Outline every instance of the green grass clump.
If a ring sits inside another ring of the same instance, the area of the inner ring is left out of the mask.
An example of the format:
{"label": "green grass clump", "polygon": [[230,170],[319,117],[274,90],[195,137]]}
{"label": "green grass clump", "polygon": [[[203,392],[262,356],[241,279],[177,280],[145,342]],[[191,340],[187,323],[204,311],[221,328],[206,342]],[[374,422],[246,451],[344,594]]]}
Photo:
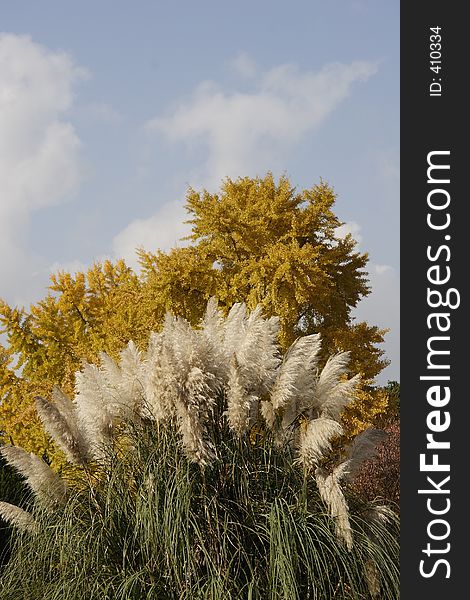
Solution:
{"label": "green grass clump", "polygon": [[236,600],[240,599],[285,600],[365,599],[374,597],[386,600],[396,600],[399,596],[398,551],[398,519],[390,514],[387,522],[371,516],[371,506],[349,500],[354,539],[353,550],[348,550],[336,537],[334,523],[318,493],[314,477],[306,479],[285,448],[279,449],[268,437],[260,446],[236,439],[226,427],[219,431],[218,459],[204,469],[185,458],[175,427],[156,428],[155,424],[141,420],[138,424],[129,424],[124,443],[108,448],[108,467],[88,467],[71,478],[69,500],[62,506],[46,511],[37,506],[34,511],[37,527],[34,533],[18,533],[13,541],[12,556],[0,580],[0,597],[4,600],[143,600]]}

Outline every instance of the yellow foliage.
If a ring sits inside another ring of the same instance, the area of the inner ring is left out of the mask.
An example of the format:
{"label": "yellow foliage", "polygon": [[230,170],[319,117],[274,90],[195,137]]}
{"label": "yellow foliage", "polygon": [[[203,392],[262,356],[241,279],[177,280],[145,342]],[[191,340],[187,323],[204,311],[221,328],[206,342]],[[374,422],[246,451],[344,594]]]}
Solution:
{"label": "yellow foliage", "polygon": [[346,407],[342,416],[342,420],[345,427],[346,436],[351,439],[362,431],[368,427],[373,425],[378,416],[386,413],[389,405],[389,395],[385,389],[381,388],[372,388],[366,385],[365,382],[356,389],[354,396],[354,400]]}

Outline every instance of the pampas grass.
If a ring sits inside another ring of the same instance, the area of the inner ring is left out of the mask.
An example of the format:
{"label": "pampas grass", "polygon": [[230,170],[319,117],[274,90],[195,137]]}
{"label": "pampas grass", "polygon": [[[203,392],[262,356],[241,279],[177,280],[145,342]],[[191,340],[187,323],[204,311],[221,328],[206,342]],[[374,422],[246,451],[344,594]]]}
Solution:
{"label": "pampas grass", "polygon": [[22,475],[25,477],[25,482],[35,495],[39,502],[49,507],[53,507],[64,502],[66,498],[67,490],[66,486],[62,479],[41,459],[33,453],[29,453],[18,447],[6,445],[0,448],[0,451],[6,461]]}
{"label": "pampas grass", "polygon": [[301,438],[299,446],[297,462],[303,465],[304,469],[307,474],[317,467],[319,463],[332,449],[332,440],[339,437],[344,432],[341,424],[334,420],[321,417],[310,421],[301,434]]}
{"label": "pampas grass", "polygon": [[5,502],[0,502],[0,516],[11,525],[20,529],[20,530],[32,533],[36,531],[36,524],[31,514],[15,505]]}
{"label": "pampas grass", "polygon": [[[338,354],[318,371],[319,336],[299,339],[282,361],[276,339],[279,324],[276,318],[264,319],[259,308],[249,313],[244,305],[234,305],[225,320],[212,299],[199,329],[194,329],[184,320],[167,315],[162,331],[152,335],[147,352],[141,353],[130,343],[116,363],[103,354],[99,365],[85,365],[77,375],[75,399],[69,400],[56,390],[51,404],[38,399],[39,414],[48,430],[75,466],[73,485],[68,487],[41,460],[15,447],[2,448],[5,458],[23,474],[39,500],[29,516],[2,506],[11,523],[34,523],[35,535],[22,534],[15,543],[10,565],[1,581],[2,599],[37,598],[163,599],[232,598],[287,599],[368,598],[379,588],[384,599],[396,599],[398,586],[397,520],[384,521],[372,517],[371,507],[349,502],[340,484],[373,449],[378,434],[365,434],[343,457],[332,454],[332,441],[342,433],[339,418],[358,379],[347,379],[347,354]],[[251,435],[254,428],[262,432],[262,444]]]}
{"label": "pampas grass", "polygon": [[79,429],[73,404],[69,398],[55,387],[53,395],[53,402],[50,402],[41,397],[36,397],[36,408],[44,427],[64,453],[67,459],[73,464],[82,465],[86,463],[88,458],[87,454],[86,443]]}
{"label": "pampas grass", "polygon": [[365,506],[351,504],[349,516],[354,542],[350,550],[338,535],[335,522],[327,512],[313,476],[305,481],[302,470],[293,465],[292,456],[268,441],[261,446],[243,447],[227,428],[218,447],[219,460],[204,469],[189,460],[181,450],[178,428],[172,426],[156,430],[150,421],[129,426],[127,433],[133,449],[124,455],[109,449],[106,471],[96,471],[93,485],[84,477],[78,479],[68,503],[51,512],[35,507],[36,534],[19,536],[13,547],[13,556],[0,582],[0,597],[4,600],[75,600],[86,598],[105,600],[191,600],[195,599],[234,600],[249,598],[260,600],[317,599],[364,600],[371,597],[366,576],[380,586],[381,599],[394,600],[398,597],[398,525],[392,514],[390,522],[384,523],[370,517]]}

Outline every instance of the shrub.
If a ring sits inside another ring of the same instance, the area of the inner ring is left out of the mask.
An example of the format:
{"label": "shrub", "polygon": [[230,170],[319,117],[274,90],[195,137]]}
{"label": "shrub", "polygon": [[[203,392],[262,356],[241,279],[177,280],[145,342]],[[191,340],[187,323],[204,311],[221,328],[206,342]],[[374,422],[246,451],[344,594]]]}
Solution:
{"label": "shrub", "polygon": [[258,308],[248,315],[244,305],[235,305],[225,320],[211,300],[200,330],[193,330],[186,321],[168,316],[162,332],[153,335],[146,354],[139,353],[131,343],[122,353],[119,365],[103,354],[100,366],[86,364],[78,375],[74,402],[56,388],[52,403],[38,397],[38,411],[47,429],[71,463],[59,478],[42,460],[15,447],[4,447],[3,454],[25,477],[37,500],[30,513],[0,502],[0,510],[19,530],[10,564],[1,581],[2,599],[76,599],[85,597],[115,600],[148,599],[313,598],[363,599],[378,596],[392,600],[398,596],[397,518],[384,507],[347,500],[340,483],[349,481],[383,436],[374,428],[360,434],[341,456],[335,452],[333,443],[343,432],[339,418],[359,380],[346,378],[347,353],[335,355],[317,372],[320,341],[318,334],[296,340],[282,360],[277,345],[278,319],[263,319]]}
{"label": "shrub", "polygon": [[384,442],[378,447],[376,456],[367,460],[363,465],[357,475],[354,482],[354,489],[361,497],[365,501],[381,501],[393,505],[395,510],[399,511],[400,499],[400,423],[398,419],[394,419],[383,426],[388,435]]}

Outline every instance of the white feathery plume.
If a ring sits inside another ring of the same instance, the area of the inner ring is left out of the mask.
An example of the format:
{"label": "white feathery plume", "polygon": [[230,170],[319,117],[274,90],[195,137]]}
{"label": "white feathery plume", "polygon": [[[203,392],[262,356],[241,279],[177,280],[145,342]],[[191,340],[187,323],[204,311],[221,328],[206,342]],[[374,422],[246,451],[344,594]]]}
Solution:
{"label": "white feathery plume", "polygon": [[227,408],[226,413],[230,429],[236,433],[240,437],[248,430],[249,426],[251,407],[253,403],[258,401],[258,397],[251,396],[247,391],[244,385],[243,377],[236,356],[234,355],[231,362],[230,374],[226,393],[227,401]]}
{"label": "white feathery plume", "polygon": [[184,395],[186,382],[192,368],[201,365],[201,360],[198,344],[198,336],[186,321],[167,315],[165,319],[165,324],[161,332],[154,337],[152,354],[147,360],[147,382],[145,387],[148,404],[155,406],[156,420],[162,420],[170,418],[175,412],[177,404]]}
{"label": "white feathery plume", "polygon": [[230,359],[226,354],[222,343],[203,330],[195,330],[192,338],[193,342],[193,347],[190,354],[190,362],[191,366],[197,366],[205,372],[209,373],[213,376],[207,380],[214,394],[222,392],[228,381],[230,368]]}
{"label": "white feathery plume", "polygon": [[349,463],[347,460],[340,463],[333,468],[333,472],[338,481],[342,481],[346,479],[348,474],[348,469]]}
{"label": "white feathery plume", "polygon": [[224,346],[219,337],[215,337],[204,330],[205,329],[194,330],[190,327],[192,346],[187,345],[190,349],[188,361],[190,367],[196,366],[209,375],[206,381],[211,391],[211,395],[215,397],[219,396],[227,385],[230,371],[230,357],[225,352]]}
{"label": "white feathery plume", "polygon": [[[248,315],[245,304],[234,304],[226,319],[224,327],[216,325],[223,333],[223,344],[210,355],[205,351],[207,357],[205,368],[216,376],[215,381],[220,382],[226,391],[228,407],[226,412],[231,429],[241,436],[247,429],[251,418],[258,413],[260,397],[268,391],[272,384],[279,363],[278,350],[276,339],[278,331],[278,318],[263,320],[260,305]],[[214,371],[211,364],[217,360],[223,367]],[[235,356],[236,368],[233,362]],[[199,349],[200,356],[203,351]]]}
{"label": "white feathery plume", "polygon": [[228,367],[229,363],[224,346],[224,319],[222,314],[218,308],[216,299],[213,296],[208,302],[205,314],[201,322],[201,329],[198,333],[198,346],[203,350],[206,357],[206,366],[209,371],[215,375],[218,382],[223,385],[228,381]]}
{"label": "white feathery plume", "polygon": [[140,412],[143,402],[143,385],[141,381],[145,374],[141,353],[136,348],[131,341],[121,353],[119,365],[105,353],[100,353],[100,365],[85,364],[80,372],[76,372],[76,383],[75,387],[76,395],[75,403],[78,422],[86,440],[89,452],[96,460],[101,461],[105,459],[104,447],[112,438],[114,425],[118,421],[133,417]]}
{"label": "white feathery plume", "polygon": [[105,459],[104,446],[112,439],[113,421],[116,416],[109,408],[116,408],[116,390],[109,386],[103,373],[95,364],[85,364],[81,371],[77,372],[75,385],[76,395],[76,407],[78,418],[85,436],[87,440],[90,452],[95,459],[99,461]]}
{"label": "white feathery plume", "polygon": [[131,340],[120,354],[120,360],[119,365],[121,374],[121,378],[119,387],[122,410],[126,413],[130,412],[131,416],[139,413],[142,407],[144,384],[143,380],[145,373],[143,362],[143,355]]}
{"label": "white feathery plume", "polygon": [[350,551],[353,545],[352,531],[349,519],[349,515],[348,506],[338,480],[333,473],[328,474],[323,468],[317,468],[315,474],[318,489],[321,496],[328,508],[330,515],[335,521],[335,529],[337,537],[344,543]]}
{"label": "white feathery plume", "polygon": [[332,449],[331,441],[342,434],[343,430],[342,426],[338,422],[331,419],[323,418],[318,418],[309,422],[305,431],[301,433],[300,440],[296,462],[302,464],[304,469],[307,473],[318,466],[319,461]]}
{"label": "white feathery plume", "polygon": [[316,387],[315,394],[320,405],[327,399],[330,391],[337,385],[340,380],[341,376],[347,373],[347,369],[349,362],[350,352],[341,352],[329,357],[319,376]]}
{"label": "white feathery plume", "polygon": [[359,382],[360,378],[358,374],[349,380],[341,379],[347,372],[347,367],[349,360],[349,352],[343,352],[330,357],[327,361],[318,378],[314,391],[312,401],[312,408],[320,410],[321,416],[329,417],[334,419],[338,419],[342,411],[353,398],[352,394]]}
{"label": "white feathery plume", "polygon": [[26,483],[35,494],[37,498],[47,506],[54,506],[62,503],[66,500],[67,492],[65,484],[55,472],[40,458],[33,453],[29,453],[19,447],[6,445],[0,449],[1,453],[8,463],[26,478]]}
{"label": "white feathery plume", "polygon": [[298,392],[297,385],[298,376],[303,364],[305,357],[304,349],[305,343],[302,341],[307,338],[299,338],[292,344],[285,355],[280,367],[274,386],[271,392],[271,402],[274,410],[277,411],[284,408]]}
{"label": "white feathery plume", "polygon": [[247,360],[252,364],[256,372],[257,384],[256,392],[261,395],[269,394],[274,384],[281,361],[279,347],[276,340],[279,334],[279,320],[276,316],[265,320],[261,320],[257,338],[247,356]]}
{"label": "white feathery plume", "polygon": [[165,323],[164,331],[166,342],[166,346],[172,357],[175,371],[173,374],[181,384],[183,383],[191,368],[195,352],[194,351],[196,339],[196,333],[187,321],[179,317]]}
{"label": "white feathery plume", "polygon": [[106,393],[102,393],[103,402],[106,407],[107,412],[116,418],[135,414],[140,407],[142,395],[139,391],[139,384],[137,383],[141,377],[142,365],[141,355],[132,341],[120,352],[120,361],[119,365],[110,357],[104,352],[100,353],[100,364],[97,370],[101,376],[101,388],[106,389]]}
{"label": "white feathery plume", "polygon": [[261,414],[267,425],[269,429],[273,429],[274,427],[276,416],[271,402],[262,400],[260,404],[260,410]]}
{"label": "white feathery plume", "polygon": [[58,386],[54,386],[52,392],[52,401],[66,421],[71,430],[75,432],[79,428],[77,417],[76,407],[75,404],[71,398],[61,390]]}
{"label": "white feathery plume", "polygon": [[113,403],[115,399],[115,390],[116,384],[112,381],[107,379],[108,373],[100,369],[97,365],[90,363],[84,363],[81,370],[76,373],[76,400],[82,402],[99,402],[103,407]]}
{"label": "white feathery plume", "polygon": [[196,346],[197,342],[197,334],[186,320],[178,317],[171,319],[167,317],[165,320],[165,325],[163,331],[165,338],[167,351],[171,354],[173,367],[173,371],[172,375],[180,385],[182,385],[195,362],[197,358]]}
{"label": "white feathery plume", "polygon": [[121,370],[115,361],[105,352],[99,352],[100,362],[100,369],[109,385],[116,388],[119,387],[121,380]]}
{"label": "white feathery plume", "polygon": [[170,359],[169,364],[173,372],[171,377],[176,377],[177,382],[181,385],[183,385],[192,367],[196,362],[200,362],[198,355],[197,347],[198,337],[197,333],[185,319],[167,314],[165,317],[165,322],[161,333],[164,342],[163,346]]}
{"label": "white feathery plume", "polygon": [[97,367],[96,376],[102,381],[98,386],[102,389],[97,395],[102,397],[102,401],[105,406],[107,411],[116,415],[122,412],[124,399],[122,396],[122,371],[116,362],[108,355],[104,352],[100,352],[100,363]]}
{"label": "white feathery plume", "polygon": [[[71,411],[66,410],[64,415],[59,407],[38,396],[35,398],[36,402],[37,411],[46,430],[52,437],[65,454],[68,460],[74,464],[81,465],[85,464],[88,458],[85,441],[74,421]],[[55,397],[60,397],[61,407],[66,403],[56,390]],[[73,403],[65,396],[70,404]]]}
{"label": "white feathery plume", "polygon": [[[213,355],[207,345],[201,332],[193,330],[187,321],[167,315],[161,335],[161,341],[154,340],[153,358],[157,361],[148,368],[157,370],[147,377],[151,383],[158,386],[159,397],[157,407],[159,415],[176,413],[184,449],[188,457],[202,465],[207,464],[214,456],[213,448],[207,437],[207,424],[220,388],[220,382],[211,369],[216,370],[211,362]],[[155,403],[157,391],[150,398],[149,404]],[[147,385],[147,396],[150,396]]]}
{"label": "white feathery plume", "polygon": [[261,315],[261,306],[258,305],[249,315],[245,322],[244,332],[238,341],[238,347],[234,348],[238,363],[244,376],[245,384],[250,391],[259,396],[267,393],[274,383],[280,361],[278,347],[276,341],[279,329],[279,322],[278,318],[263,319]]}
{"label": "white feathery plume", "polygon": [[[175,338],[173,329],[164,329],[159,335],[162,337],[155,348],[154,356],[156,359],[153,369],[150,365],[150,371],[147,376],[146,395],[149,404],[154,408],[156,421],[162,421],[170,419],[175,415],[177,397],[182,383],[182,378],[184,374],[175,354],[175,347],[178,343],[177,337]],[[150,388],[152,381],[154,384],[154,389]]]}
{"label": "white feathery plume", "polygon": [[283,412],[282,424],[284,429],[291,425],[299,415],[301,408],[302,398],[306,395],[313,384],[314,371],[320,346],[320,337],[317,333],[296,340],[291,346],[284,357],[271,392],[271,402],[275,413]]}
{"label": "white feathery plume", "polygon": [[354,392],[360,382],[361,379],[360,375],[356,375],[349,379],[340,381],[337,385],[331,392],[327,401],[323,404],[321,412],[322,416],[328,416],[335,419],[339,419],[341,414],[346,406],[348,406],[354,399]]}
{"label": "white feathery plume", "polygon": [[143,367],[145,371],[144,378],[144,395],[146,403],[146,407],[149,411],[149,417],[153,418],[158,422],[162,422],[166,419],[170,418],[172,412],[169,400],[169,394],[165,384],[164,373],[169,371],[168,360],[169,357],[164,344],[164,333],[152,333],[150,337],[148,348],[145,357]]}
{"label": "white feathery plume", "polygon": [[[265,321],[261,315],[261,307],[259,306],[248,315],[244,316],[239,336],[230,356],[228,380],[226,384],[228,405],[227,413],[230,426],[238,435],[242,435],[247,430],[250,416],[257,414],[260,396],[267,391],[269,383],[273,378],[278,361],[276,357],[276,346],[270,338],[273,327],[273,322]],[[243,311],[236,311],[239,316],[244,315]],[[224,350],[229,351],[228,345]]]}
{"label": "white feathery plume", "polygon": [[224,349],[228,356],[231,356],[234,352],[236,353],[245,334],[246,324],[245,326],[246,316],[246,305],[241,303],[235,303],[231,308],[225,320],[224,329]]}
{"label": "white feathery plume", "polygon": [[218,307],[218,302],[215,297],[211,297],[208,302],[204,316],[201,322],[201,328],[204,334],[219,345],[223,345],[224,338],[225,322],[222,314]]}
{"label": "white feathery plume", "polygon": [[[348,507],[340,486],[341,479],[350,480],[357,472],[364,460],[374,455],[378,446],[387,436],[386,432],[371,427],[357,436],[347,451],[348,458],[335,467],[331,473],[327,474],[323,469],[317,468],[316,473],[316,479],[320,494],[328,506],[332,517],[336,518],[336,534],[344,540],[349,549],[352,545],[352,535],[348,515]],[[377,511],[373,509],[367,515],[370,520],[384,523],[388,520],[390,512],[386,507],[377,507]],[[370,585],[373,589],[374,577],[371,577]]]}
{"label": "white feathery plume", "polygon": [[0,516],[11,525],[16,527],[21,530],[33,533],[37,531],[37,524],[30,513],[10,503],[0,501]]}
{"label": "white feathery plume", "polygon": [[307,403],[311,398],[318,371],[319,354],[321,349],[321,334],[311,334],[311,335],[300,338],[301,346],[300,352],[304,357],[303,364],[300,365],[298,376],[297,386],[301,407],[303,410],[303,405]]}
{"label": "white feathery plume", "polygon": [[281,362],[280,352],[278,342],[280,327],[280,320],[278,316],[273,316],[266,320],[260,344],[262,350],[263,362],[260,371],[260,375],[263,381],[262,393],[270,392],[276,379]]}
{"label": "white feathery plume", "polygon": [[207,382],[208,374],[204,374],[200,369],[193,367],[190,371],[184,384],[180,390],[177,399],[176,408],[183,445],[186,454],[190,459],[204,467],[215,458],[215,450],[212,442],[208,439],[206,424],[213,407],[214,401],[210,394],[211,390]]}

